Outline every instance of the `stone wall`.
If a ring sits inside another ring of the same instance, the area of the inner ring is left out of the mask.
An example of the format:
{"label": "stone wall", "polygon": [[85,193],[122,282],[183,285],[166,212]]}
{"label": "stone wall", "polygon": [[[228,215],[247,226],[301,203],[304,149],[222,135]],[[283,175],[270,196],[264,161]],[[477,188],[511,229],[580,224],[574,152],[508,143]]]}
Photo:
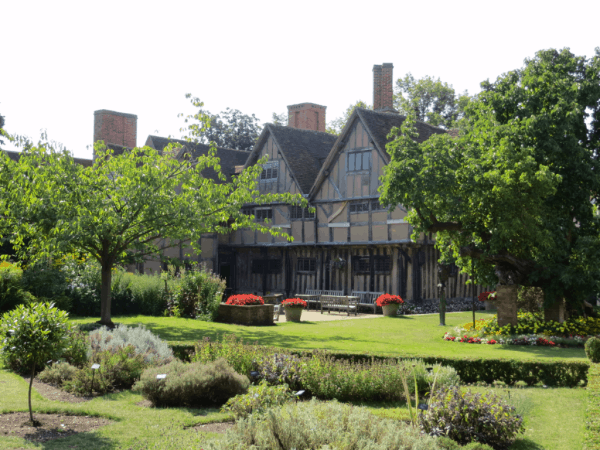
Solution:
{"label": "stone wall", "polygon": [[218,315],[217,322],[246,325],[273,325],[274,311],[274,305],[256,305],[248,306],[228,305],[221,303],[218,310]]}

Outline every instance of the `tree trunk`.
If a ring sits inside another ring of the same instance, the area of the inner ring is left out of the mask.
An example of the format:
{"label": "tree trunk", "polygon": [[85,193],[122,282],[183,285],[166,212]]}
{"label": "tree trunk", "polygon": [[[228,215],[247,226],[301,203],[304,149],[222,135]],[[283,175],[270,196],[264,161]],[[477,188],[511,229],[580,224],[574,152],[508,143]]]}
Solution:
{"label": "tree trunk", "polygon": [[101,276],[101,320],[97,322],[110,328],[115,327],[111,319],[111,290],[112,268],[112,264],[108,263],[102,263]]}
{"label": "tree trunk", "polygon": [[35,374],[35,363],[33,363],[32,368],[29,386],[29,391],[28,400],[30,416],[31,423],[34,427],[36,423],[33,417],[31,399],[32,385]]}

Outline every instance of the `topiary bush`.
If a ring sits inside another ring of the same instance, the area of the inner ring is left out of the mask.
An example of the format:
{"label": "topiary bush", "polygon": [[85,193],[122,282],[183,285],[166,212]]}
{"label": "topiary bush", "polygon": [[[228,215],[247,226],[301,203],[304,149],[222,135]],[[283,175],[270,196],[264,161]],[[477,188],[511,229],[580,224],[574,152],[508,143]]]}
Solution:
{"label": "topiary bush", "polygon": [[484,394],[474,394],[470,391],[464,392],[457,388],[436,391],[430,401],[428,410],[422,411],[419,416],[419,425],[425,433],[435,436],[445,435],[461,444],[467,444],[471,441],[475,441],[490,445],[495,448],[506,447],[513,442],[517,434],[524,432],[523,418],[515,413],[515,408],[508,405],[499,397],[491,392]]}
{"label": "topiary bush", "polygon": [[132,346],[134,353],[141,355],[145,361],[147,365],[161,365],[169,363],[174,359],[173,352],[167,343],[141,325],[136,327],[128,327],[124,325],[120,325],[112,329],[106,327],[102,327],[89,333],[89,338],[92,354],[109,350],[114,352],[114,349],[128,346]]}
{"label": "topiary bush", "polygon": [[34,303],[28,306],[20,305],[13,310],[4,314],[0,323],[0,349],[6,360],[10,362],[17,360],[22,368],[27,369],[30,375],[29,394],[30,421],[34,424],[38,423],[33,418],[31,403],[31,389],[36,370],[42,368],[46,361],[59,358],[69,345],[66,337],[70,329],[68,322],[68,314],[64,311],[59,310],[50,303]]}
{"label": "topiary bush", "polygon": [[[176,360],[164,366],[150,368],[144,371],[139,382],[135,384],[134,389],[138,391],[155,406],[165,407],[170,406],[176,407],[183,406],[195,407],[221,405],[234,396],[246,393],[250,384],[248,377],[236,373],[233,368],[222,358],[208,364],[196,363],[186,363]],[[158,374],[166,374],[165,379],[156,379]]]}
{"label": "topiary bush", "polygon": [[376,417],[363,408],[335,402],[320,402],[315,400],[308,402],[290,403],[280,408],[270,409],[261,417],[251,416],[237,420],[235,427],[229,430],[222,438],[208,443],[204,448],[215,450],[278,449],[314,449],[379,450],[434,450],[438,449],[436,440],[405,423]]}
{"label": "topiary bush", "polygon": [[141,374],[148,365],[145,361],[143,355],[138,353],[133,345],[122,347],[114,347],[108,350],[94,353],[88,363],[90,367],[94,363],[100,364],[100,368],[95,372],[89,367],[85,367],[78,370],[71,379],[64,382],[63,386],[66,391],[81,395],[85,395],[95,392],[101,395],[121,389],[128,389],[132,387],[136,381],[140,379]]}
{"label": "topiary bush", "polygon": [[251,386],[247,394],[239,395],[229,399],[222,408],[222,412],[231,413],[236,419],[249,416],[251,414],[263,414],[267,409],[283,405],[289,402],[294,401],[295,397],[287,385],[271,386],[263,379],[258,386]]}
{"label": "topiary bush", "polygon": [[586,341],[585,346],[585,351],[587,356],[592,362],[596,363],[600,362],[600,340],[596,337],[591,337]]}
{"label": "topiary bush", "polygon": [[38,377],[42,382],[54,385],[61,388],[66,382],[73,380],[79,369],[66,362],[58,362],[46,367],[43,371],[39,373]]}

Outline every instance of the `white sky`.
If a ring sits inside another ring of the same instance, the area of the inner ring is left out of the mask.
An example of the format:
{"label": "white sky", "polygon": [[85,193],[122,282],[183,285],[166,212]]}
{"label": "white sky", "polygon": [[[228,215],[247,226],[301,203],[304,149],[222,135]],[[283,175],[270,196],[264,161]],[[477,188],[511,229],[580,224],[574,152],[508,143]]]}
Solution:
{"label": "white sky", "polygon": [[177,114],[193,112],[184,95],[189,92],[203,100],[207,110],[215,114],[229,107],[257,116],[263,122],[270,121],[272,112],[287,112],[287,105],[310,101],[327,106],[327,121],[337,118],[352,103],[360,99],[372,104],[372,66],[386,62],[394,63],[394,80],[411,71],[416,79],[429,74],[453,85],[457,91],[478,92],[481,80],[495,80],[501,73],[523,66],[523,60],[541,49],[569,47],[577,55],[593,56],[595,47],[600,46],[600,0],[441,1],[310,1],[134,1],[39,1],[13,0],[0,3],[0,114],[6,117],[6,131],[37,138],[41,129],[47,129],[49,139],[61,142],[77,156],[92,158],[93,111],[107,109],[138,115],[138,145],[142,145],[149,134],[180,136]]}

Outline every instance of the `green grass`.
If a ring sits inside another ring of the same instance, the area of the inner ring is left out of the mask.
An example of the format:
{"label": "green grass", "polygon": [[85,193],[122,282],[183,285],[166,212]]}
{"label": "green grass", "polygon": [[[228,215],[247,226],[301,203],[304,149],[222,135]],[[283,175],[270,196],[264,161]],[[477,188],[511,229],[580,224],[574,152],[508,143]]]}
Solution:
{"label": "green grass", "polygon": [[[352,353],[366,353],[386,355],[410,355],[456,357],[532,359],[547,360],[555,359],[568,360],[587,360],[583,348],[556,348],[532,346],[488,345],[465,344],[442,340],[445,332],[470,321],[472,317],[470,312],[446,314],[446,327],[440,327],[438,315],[409,316],[395,318],[377,317],[370,319],[363,319],[322,322],[278,323],[274,326],[260,327],[234,325],[168,317],[134,316],[112,318],[116,322],[131,325],[141,323],[171,344],[190,345],[206,336],[216,340],[226,334],[234,334],[248,342],[256,342],[260,344],[300,350],[323,349]],[[77,323],[95,322],[97,318],[73,319]],[[488,317],[492,312],[477,312],[477,318]]]}

